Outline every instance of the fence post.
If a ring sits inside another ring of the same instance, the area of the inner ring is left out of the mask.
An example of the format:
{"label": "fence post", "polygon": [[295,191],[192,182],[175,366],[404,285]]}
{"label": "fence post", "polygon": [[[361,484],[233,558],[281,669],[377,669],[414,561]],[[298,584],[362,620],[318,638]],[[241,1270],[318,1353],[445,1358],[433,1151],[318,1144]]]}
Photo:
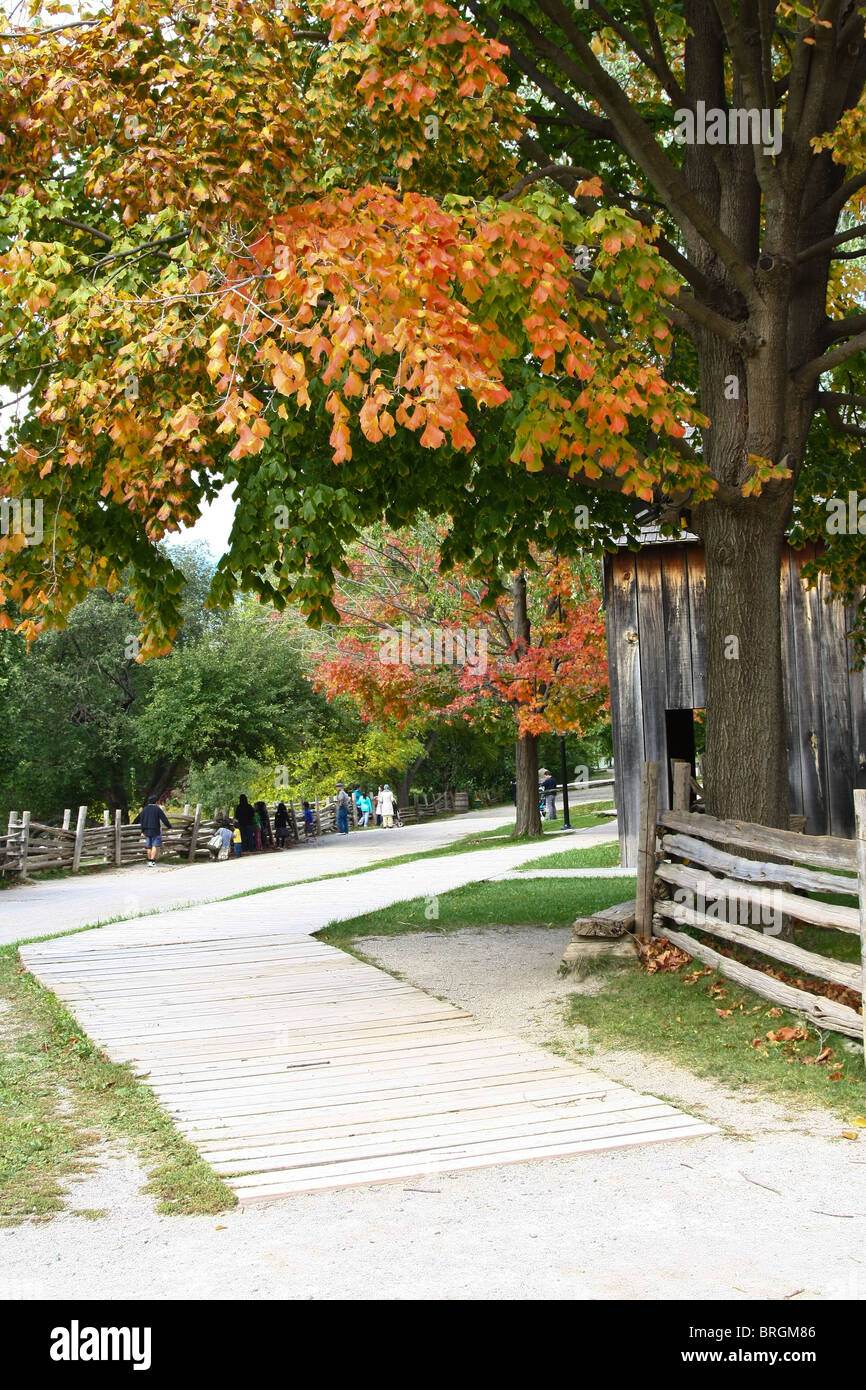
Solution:
{"label": "fence post", "polygon": [[199,829],[201,822],[202,808],[201,803],[197,803],[195,809],[188,855],[188,862],[192,863],[195,861]]}
{"label": "fence post", "polygon": [[858,871],[858,886],[860,930],[861,966],[862,976],[861,983],[862,997],[864,1056],[866,1056],[866,790],[854,790],[854,799],[857,835]]}
{"label": "fence post", "polygon": [[30,811],[23,811],[20,827],[21,834],[20,845],[20,874],[22,878],[26,878],[27,874],[27,861],[31,813]]}
{"label": "fence post", "polygon": [[641,939],[649,939],[652,934],[653,901],[652,890],[655,873],[655,851],[658,808],[659,763],[645,761],[642,765],[640,822],[638,846],[636,916],[636,932]]}
{"label": "fence post", "polygon": [[122,813],[121,808],[117,807],[115,811],[114,834],[114,862],[116,866],[122,865]]}
{"label": "fence post", "polygon": [[315,810],[314,831],[317,839],[320,834],[321,828],[320,823],[319,802],[318,793],[315,796]]}
{"label": "fence post", "polygon": [[13,836],[18,826],[17,813],[15,810],[9,812],[7,827],[6,849],[5,853],[4,872],[15,872],[11,868],[11,853]]}
{"label": "fence post", "polygon": [[87,805],[79,806],[76,828],[76,835],[72,863],[72,873],[78,872],[82,853],[86,817],[87,813]]}
{"label": "fence post", "polygon": [[64,809],[62,828],[69,831],[71,818],[71,809]]}
{"label": "fence post", "polygon": [[106,809],[103,814],[103,825],[105,833],[104,838],[104,862],[109,863],[112,857],[112,852],[110,840],[110,812]]}
{"label": "fence post", "polygon": [[673,780],[673,811],[688,813],[690,809],[691,799],[691,764],[682,760],[672,760],[671,764]]}

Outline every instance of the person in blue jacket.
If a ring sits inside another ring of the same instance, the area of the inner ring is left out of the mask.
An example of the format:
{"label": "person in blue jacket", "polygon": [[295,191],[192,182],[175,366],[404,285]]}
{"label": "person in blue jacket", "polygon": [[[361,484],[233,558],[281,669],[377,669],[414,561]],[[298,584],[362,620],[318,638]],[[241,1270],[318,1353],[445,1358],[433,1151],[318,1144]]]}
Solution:
{"label": "person in blue jacket", "polygon": [[145,837],[146,846],[147,862],[150,866],[155,866],[162,843],[161,825],[171,828],[171,824],[165,813],[158,803],[156,795],[151,795],[137,818],[141,826],[142,833]]}

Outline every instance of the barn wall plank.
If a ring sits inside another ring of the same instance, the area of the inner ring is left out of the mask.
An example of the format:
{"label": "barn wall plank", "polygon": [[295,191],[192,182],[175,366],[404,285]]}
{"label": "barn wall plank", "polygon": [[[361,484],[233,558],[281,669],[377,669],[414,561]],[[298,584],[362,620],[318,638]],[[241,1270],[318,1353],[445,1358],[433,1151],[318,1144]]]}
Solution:
{"label": "barn wall plank", "polygon": [[794,682],[791,693],[799,704],[799,728],[798,735],[803,792],[803,813],[807,818],[806,833],[826,834],[828,820],[822,703],[822,687],[820,667],[820,601],[817,591],[807,589],[801,575],[802,566],[813,556],[812,546],[792,556],[792,604],[794,623]]}
{"label": "barn wall plank", "polygon": [[706,705],[706,569],[703,548],[693,543],[686,548],[692,676],[693,709],[704,709]]}
{"label": "barn wall plank", "polygon": [[803,815],[803,783],[799,701],[796,696],[796,649],[793,601],[793,587],[797,580],[797,569],[793,564],[791,548],[784,547],[782,557],[780,588],[782,635],[782,659],[783,681],[786,709],[786,740],[788,752],[790,814]]}
{"label": "barn wall plank", "polygon": [[644,718],[644,758],[650,762],[657,762],[666,773],[658,782],[658,807],[660,811],[669,809],[667,736],[665,716],[667,684],[665,634],[663,608],[662,569],[668,547],[658,546],[645,549],[637,556],[637,582],[639,625],[639,649]]}
{"label": "barn wall plank", "polygon": [[827,831],[833,835],[853,837],[855,832],[853,797],[855,781],[855,766],[851,735],[851,716],[844,606],[837,602],[826,602],[830,592],[827,577],[822,577],[818,587],[818,603],[824,730],[825,783],[827,790],[828,819]]}
{"label": "barn wall plank", "polygon": [[621,550],[605,561],[606,618],[611,681],[611,708],[621,863],[628,865],[636,864],[639,820],[640,772],[644,754],[642,723],[641,679],[639,651],[636,557],[629,551]]}
{"label": "barn wall plank", "polygon": [[686,546],[670,546],[665,547],[661,574],[666,680],[666,709],[694,709],[692,666],[692,652]]}

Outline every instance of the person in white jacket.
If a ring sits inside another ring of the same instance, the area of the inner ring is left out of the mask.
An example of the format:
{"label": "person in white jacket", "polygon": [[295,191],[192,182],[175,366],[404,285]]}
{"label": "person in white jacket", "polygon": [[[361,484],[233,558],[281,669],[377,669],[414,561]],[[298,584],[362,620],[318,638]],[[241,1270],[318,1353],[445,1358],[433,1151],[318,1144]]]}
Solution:
{"label": "person in white jacket", "polygon": [[394,813],[395,805],[394,794],[390,789],[388,783],[384,785],[381,795],[381,813],[383,817],[384,827],[389,828],[393,827],[394,821]]}

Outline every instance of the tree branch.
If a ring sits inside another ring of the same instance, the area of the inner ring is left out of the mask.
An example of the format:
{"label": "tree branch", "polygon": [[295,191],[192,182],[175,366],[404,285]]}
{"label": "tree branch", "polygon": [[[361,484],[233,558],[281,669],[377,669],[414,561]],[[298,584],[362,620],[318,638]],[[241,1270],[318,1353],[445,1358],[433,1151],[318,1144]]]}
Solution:
{"label": "tree branch", "polygon": [[850,240],[866,235],[866,222],[848,231],[841,232],[814,244],[798,254],[795,260],[798,264],[829,251]]}
{"label": "tree branch", "polygon": [[113,245],[113,237],[101,230],[76,220],[64,217],[59,217],[54,219],[59,225],[65,226],[88,234],[100,241],[109,246]]}
{"label": "tree branch", "polygon": [[647,27],[651,46],[658,68],[664,75],[663,85],[674,106],[686,105],[685,95],[670,67],[653,10],[649,0],[641,0],[641,7]]}
{"label": "tree branch", "polygon": [[847,317],[837,320],[830,320],[826,328],[825,337],[827,342],[833,342],[841,338],[849,337],[866,329],[866,313]]}
{"label": "tree branch", "polygon": [[584,36],[560,0],[537,0],[539,7],[562,31],[577,51],[584,66],[580,67],[560,48],[547,39],[522,16],[506,9],[533,38],[537,49],[548,56],[581,90],[585,90],[615,120],[621,144],[661,192],[669,209],[681,227],[691,227],[715,252],[751,306],[759,307],[751,270],[734,244],[704,210],[683,176],[656,140],[652,131],[636,111],[623,90],[596,58]]}
{"label": "tree branch", "polygon": [[843,363],[860,351],[866,350],[866,330],[851,338],[848,342],[829,352],[813,359],[793,373],[791,378],[796,385],[809,386],[825,372]]}

